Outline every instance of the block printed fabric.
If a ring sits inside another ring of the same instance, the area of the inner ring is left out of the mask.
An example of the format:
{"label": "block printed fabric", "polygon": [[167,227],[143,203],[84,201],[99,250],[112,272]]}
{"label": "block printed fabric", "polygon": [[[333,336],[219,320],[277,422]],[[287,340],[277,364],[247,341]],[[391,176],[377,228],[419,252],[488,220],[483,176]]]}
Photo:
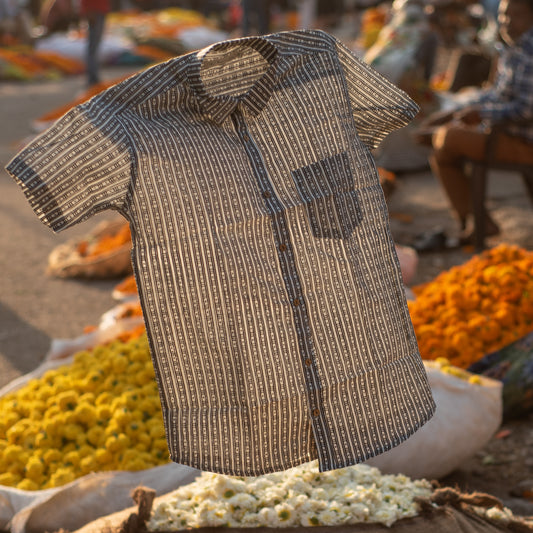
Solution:
{"label": "block printed fabric", "polygon": [[406,439],[433,415],[434,405],[407,308],[399,265],[389,227],[387,208],[371,151],[389,132],[407,124],[417,112],[417,104],[324,31],[306,30],[224,41],[151,67],[112,87],[70,111],[17,155],[7,166],[42,221],[56,231],[68,228],[103,210],[115,209],[129,221],[132,232],[132,258],[157,378],[171,460],[200,469],[228,474],[252,476],[284,469],[318,458],[320,471],[348,466],[390,449]]}

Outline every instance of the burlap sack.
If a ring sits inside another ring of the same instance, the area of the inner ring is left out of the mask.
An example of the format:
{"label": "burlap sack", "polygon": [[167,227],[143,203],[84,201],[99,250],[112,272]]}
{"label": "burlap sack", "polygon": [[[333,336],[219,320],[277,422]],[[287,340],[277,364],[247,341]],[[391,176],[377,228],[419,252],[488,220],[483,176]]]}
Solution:
{"label": "burlap sack", "polygon": [[[317,526],[312,528],[313,533],[447,533],[500,533],[504,532],[527,533],[533,532],[533,521],[510,514],[506,520],[492,518],[487,513],[487,509],[503,507],[501,502],[492,496],[480,493],[467,494],[448,488],[442,488],[434,491],[433,495],[428,500],[420,500],[420,512],[418,516],[397,521],[389,527],[379,524],[361,524],[346,526]],[[165,496],[155,498],[155,491],[138,486],[131,494],[137,505],[87,524],[73,533],[146,533],[152,507],[164,500]],[[224,528],[225,533],[280,533],[280,529],[262,528]],[[220,528],[199,528],[195,533],[220,533]],[[289,529],[291,533],[307,533],[309,528],[298,527]],[[162,533],[176,533],[168,531]]]}

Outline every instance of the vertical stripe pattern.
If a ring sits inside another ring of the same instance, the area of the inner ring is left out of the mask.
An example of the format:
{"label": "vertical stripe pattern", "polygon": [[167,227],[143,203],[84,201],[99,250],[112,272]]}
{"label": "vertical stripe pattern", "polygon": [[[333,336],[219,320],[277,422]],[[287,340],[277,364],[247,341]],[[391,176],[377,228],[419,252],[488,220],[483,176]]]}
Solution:
{"label": "vertical stripe pattern", "polygon": [[430,418],[435,408],[407,309],[399,265],[389,228],[387,210],[371,151],[390,131],[408,123],[417,111],[417,105],[328,34],[320,31],[299,31],[225,41],[147,69],[70,111],[17,155],[7,166],[42,221],[58,232],[104,209],[117,209],[131,224],[133,245],[132,258],[158,382],[171,460],[205,470],[237,475],[256,475],[284,469],[318,458],[321,471],[357,464],[402,442]]}

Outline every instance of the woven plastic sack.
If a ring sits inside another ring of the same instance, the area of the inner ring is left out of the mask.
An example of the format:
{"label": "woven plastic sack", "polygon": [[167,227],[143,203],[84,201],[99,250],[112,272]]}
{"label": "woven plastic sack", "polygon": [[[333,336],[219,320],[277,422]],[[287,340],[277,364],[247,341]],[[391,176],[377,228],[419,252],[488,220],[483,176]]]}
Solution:
{"label": "woven plastic sack", "polygon": [[481,384],[475,384],[440,370],[438,365],[430,361],[424,361],[433,395],[437,408],[434,417],[408,439],[395,448],[369,460],[367,464],[378,468],[381,472],[394,474],[401,473],[413,478],[439,479],[452,472],[486,445],[502,423],[502,382],[488,378],[481,378]]}
{"label": "woven plastic sack", "polygon": [[60,530],[73,531],[99,518],[123,509],[131,505],[130,489],[140,484],[151,487],[158,495],[162,495],[184,484],[192,482],[201,472],[187,466],[171,463],[138,472],[104,472],[89,474],[61,487],[39,491],[26,491],[0,486],[0,530],[8,530],[12,533],[41,533],[45,531],[54,532]]}

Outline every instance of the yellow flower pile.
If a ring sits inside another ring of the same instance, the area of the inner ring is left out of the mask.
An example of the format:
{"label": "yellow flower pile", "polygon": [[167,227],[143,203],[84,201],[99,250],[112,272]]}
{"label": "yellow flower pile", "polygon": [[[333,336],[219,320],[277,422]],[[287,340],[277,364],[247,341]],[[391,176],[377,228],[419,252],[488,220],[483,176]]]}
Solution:
{"label": "yellow flower pile", "polygon": [[140,470],[166,463],[169,459],[158,393],[146,335],[126,342],[118,341],[76,354],[72,363],[48,371],[41,377],[30,381],[24,386],[0,399],[0,484],[27,490],[35,490],[60,486],[91,472],[111,470]]}
{"label": "yellow flower pile", "polygon": [[413,288],[416,299],[408,302],[411,316],[423,359],[432,360],[443,356],[454,366],[466,368],[487,354],[510,344],[533,330],[533,253],[516,246],[503,244],[475,256],[466,263],[443,272],[430,282]]}

